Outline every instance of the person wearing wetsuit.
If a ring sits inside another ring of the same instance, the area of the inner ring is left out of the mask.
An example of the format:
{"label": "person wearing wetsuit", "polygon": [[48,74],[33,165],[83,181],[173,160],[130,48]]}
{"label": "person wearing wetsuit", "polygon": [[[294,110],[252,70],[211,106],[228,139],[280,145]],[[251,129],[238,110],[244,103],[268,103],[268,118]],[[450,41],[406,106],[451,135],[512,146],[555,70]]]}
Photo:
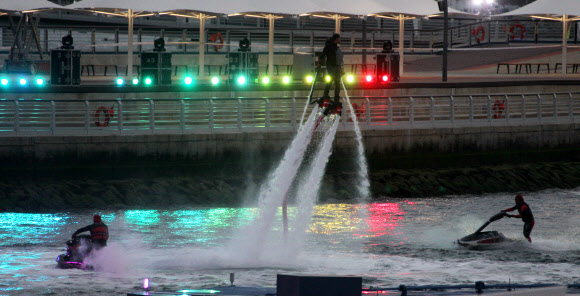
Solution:
{"label": "person wearing wetsuit", "polygon": [[520,215],[512,215],[506,214],[507,217],[521,218],[524,223],[523,232],[525,238],[531,243],[532,241],[530,235],[535,224],[534,217],[530,208],[528,204],[524,200],[522,195],[518,194],[515,198],[516,206],[506,209],[502,211],[504,213],[516,210],[517,209]]}
{"label": "person wearing wetsuit", "polygon": [[75,239],[76,235],[83,232],[88,231],[90,232],[92,244],[94,248],[98,250],[103,247],[107,246],[107,241],[109,236],[107,224],[106,226],[99,215],[94,215],[93,220],[94,223],[85,227],[81,228],[74,232],[72,236],[73,240]]}
{"label": "person wearing wetsuit", "polygon": [[330,81],[326,85],[322,99],[329,98],[329,94],[331,86],[334,82],[335,90],[334,103],[338,103],[340,100],[341,77],[343,74],[343,55],[341,50],[339,46],[341,40],[339,34],[334,34],[331,38],[327,40],[324,48],[322,53],[319,57],[319,65],[324,64],[324,59],[326,59],[326,67],[327,73],[330,77]]}

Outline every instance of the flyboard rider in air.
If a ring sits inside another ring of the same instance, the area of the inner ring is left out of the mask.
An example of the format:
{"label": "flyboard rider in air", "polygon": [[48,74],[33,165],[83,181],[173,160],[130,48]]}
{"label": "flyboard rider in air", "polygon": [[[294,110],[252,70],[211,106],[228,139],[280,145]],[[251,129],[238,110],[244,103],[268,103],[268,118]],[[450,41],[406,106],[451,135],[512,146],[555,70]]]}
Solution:
{"label": "flyboard rider in air", "polygon": [[[316,100],[312,100],[312,90],[309,99],[311,104],[317,103],[322,111],[322,115],[317,120],[315,130],[325,116],[332,114],[336,114],[341,115],[342,111],[342,104],[340,98],[341,78],[344,74],[343,65],[343,55],[339,45],[341,41],[341,38],[339,34],[334,34],[326,42],[322,54],[318,57],[317,68],[315,78],[313,83],[316,83],[316,80],[323,65],[325,65],[327,74],[330,79],[326,85],[323,96]],[[330,88],[334,83],[335,89],[334,98],[332,101],[329,96]]]}

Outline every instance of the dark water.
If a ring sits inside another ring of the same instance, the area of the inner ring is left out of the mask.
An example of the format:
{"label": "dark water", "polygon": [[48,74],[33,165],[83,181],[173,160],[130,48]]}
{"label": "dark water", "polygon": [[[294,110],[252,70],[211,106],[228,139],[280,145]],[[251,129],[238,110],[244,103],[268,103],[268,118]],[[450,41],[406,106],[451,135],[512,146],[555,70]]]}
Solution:
{"label": "dark water", "polygon": [[[436,284],[463,284],[481,280],[487,283],[554,283],[563,284],[580,283],[580,220],[579,211],[580,189],[570,190],[550,190],[523,194],[536,216],[532,245],[522,238],[522,220],[505,218],[491,224],[487,229],[502,231],[512,241],[500,247],[483,250],[471,250],[458,247],[453,241],[475,230],[497,211],[513,206],[513,194],[492,194],[481,196],[449,196],[441,198],[387,199],[367,204],[330,203],[317,205],[307,234],[294,236],[292,241],[284,241],[280,212],[265,241],[257,241],[248,227],[258,214],[256,208],[194,208],[167,210],[150,209],[118,211],[98,210],[111,230],[109,245],[98,257],[97,271],[65,270],[57,269],[54,260],[57,255],[64,252],[64,243],[74,230],[89,223],[94,212],[44,213],[0,213],[0,295],[60,295],[70,293],[89,295],[121,295],[138,290],[144,278],[149,278],[153,289],[172,291],[229,284],[229,273],[234,272],[236,276],[235,284],[245,286],[274,286],[277,273],[357,275],[363,276],[363,286],[386,286]],[[290,207],[290,218],[296,216],[296,208]]]}

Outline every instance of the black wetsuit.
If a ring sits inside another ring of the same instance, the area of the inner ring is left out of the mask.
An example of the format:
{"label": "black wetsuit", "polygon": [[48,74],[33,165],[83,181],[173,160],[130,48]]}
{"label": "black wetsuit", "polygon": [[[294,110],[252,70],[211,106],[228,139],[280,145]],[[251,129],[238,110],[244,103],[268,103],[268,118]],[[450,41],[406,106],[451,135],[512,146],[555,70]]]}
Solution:
{"label": "black wetsuit", "polygon": [[519,215],[513,215],[513,217],[517,218],[521,218],[524,223],[523,233],[525,238],[529,239],[532,230],[535,224],[535,222],[534,217],[530,208],[528,204],[524,202],[518,205],[517,203],[514,207],[504,210],[504,212],[509,212],[517,209],[519,213]]}
{"label": "black wetsuit", "polygon": [[326,65],[327,73],[330,78],[330,82],[326,84],[324,92],[324,97],[328,97],[330,90],[332,84],[334,83],[335,87],[335,94],[334,99],[340,99],[341,78],[342,74],[343,58],[342,52],[338,44],[334,43],[332,39],[328,39],[323,50],[322,54],[318,59],[323,62],[326,57]]}

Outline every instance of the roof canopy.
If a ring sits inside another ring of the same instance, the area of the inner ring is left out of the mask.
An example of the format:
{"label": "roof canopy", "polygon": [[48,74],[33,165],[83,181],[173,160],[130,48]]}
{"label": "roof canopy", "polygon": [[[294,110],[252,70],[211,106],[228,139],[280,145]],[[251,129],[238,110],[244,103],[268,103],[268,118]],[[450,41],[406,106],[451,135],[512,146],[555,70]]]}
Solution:
{"label": "roof canopy", "polygon": [[74,3],[65,7],[68,9],[86,10],[104,14],[123,16],[127,16],[129,9],[134,11],[133,17],[139,17],[157,15],[164,15],[169,14],[180,15],[188,17],[197,17],[202,13],[209,15],[219,15],[224,13],[220,13],[224,8],[220,10],[216,9],[219,6],[212,4],[216,1],[187,0],[189,1],[171,0],[154,1],[132,0],[82,0],[84,1]]}
{"label": "roof canopy", "polygon": [[0,13],[3,14],[10,12],[16,12],[29,13],[43,10],[56,9],[62,9],[63,7],[46,0],[0,0]]}
{"label": "roof canopy", "polygon": [[[434,17],[442,14],[435,0],[372,0],[374,1],[383,3],[390,9],[384,10],[367,11],[367,15],[372,16],[398,19],[401,15],[406,17],[408,19],[423,17]],[[451,15],[457,15],[474,16],[474,15],[456,10],[452,8],[448,8],[448,13]]]}
{"label": "roof canopy", "polygon": [[576,0],[536,0],[536,1],[515,10],[502,14],[491,16],[494,17],[517,16],[516,15],[555,20],[562,20],[563,15],[571,16],[569,20],[580,20],[580,1]]}

